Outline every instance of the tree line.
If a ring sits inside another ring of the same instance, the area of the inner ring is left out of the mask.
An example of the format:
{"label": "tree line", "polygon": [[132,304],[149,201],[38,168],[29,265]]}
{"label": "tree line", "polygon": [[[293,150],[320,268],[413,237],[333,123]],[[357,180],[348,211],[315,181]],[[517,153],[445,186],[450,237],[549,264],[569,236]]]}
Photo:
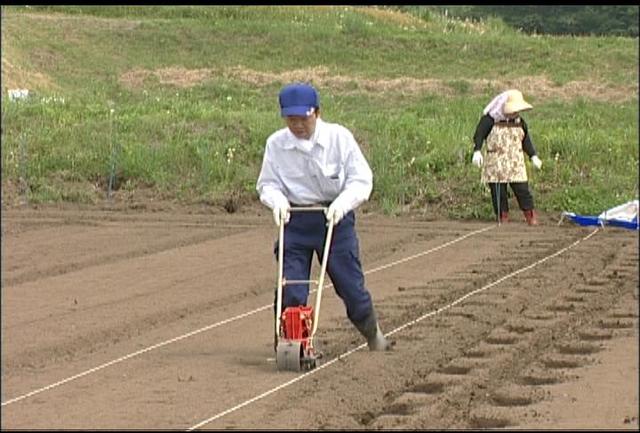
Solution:
{"label": "tree line", "polygon": [[639,15],[639,7],[626,5],[544,5],[540,6],[528,5],[507,6],[499,5],[485,5],[463,6],[451,5],[449,6],[397,6],[400,8],[426,17],[429,13],[447,14],[461,19],[484,20],[490,17],[500,18],[508,25],[527,33],[563,35],[573,35],[586,36],[590,35],[638,37]]}

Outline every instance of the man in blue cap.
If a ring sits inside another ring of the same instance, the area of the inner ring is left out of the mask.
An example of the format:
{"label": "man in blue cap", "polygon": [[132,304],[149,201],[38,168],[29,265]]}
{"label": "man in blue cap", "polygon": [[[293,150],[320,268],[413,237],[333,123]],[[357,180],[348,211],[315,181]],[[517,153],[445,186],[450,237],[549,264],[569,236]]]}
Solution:
{"label": "man in blue cap", "polygon": [[[267,140],[261,171],[257,183],[257,189],[262,203],[272,209],[276,225],[285,224],[283,273],[286,280],[308,280],[314,251],[321,259],[327,228],[327,221],[334,221],[334,228],[327,266],[327,272],[339,297],[343,300],[348,318],[366,339],[370,350],[389,350],[392,344],[385,338],[380,329],[370,294],[364,284],[364,277],[359,258],[359,244],[355,226],[355,209],[369,198],[372,190],[372,172],[351,132],[341,125],[325,122],[320,117],[319,97],[315,88],[309,84],[293,83],[284,87],[279,94],[281,113],[287,126],[270,135]],[[292,284],[286,286],[282,301],[282,309],[292,306],[306,305],[309,292],[309,284]],[[292,206],[315,206],[328,208],[325,212],[289,212]]]}

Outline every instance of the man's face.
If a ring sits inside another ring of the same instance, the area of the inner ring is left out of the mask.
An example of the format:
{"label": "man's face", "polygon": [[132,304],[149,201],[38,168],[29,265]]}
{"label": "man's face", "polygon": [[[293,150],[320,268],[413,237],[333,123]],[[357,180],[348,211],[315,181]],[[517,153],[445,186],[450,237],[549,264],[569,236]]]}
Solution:
{"label": "man's face", "polygon": [[287,116],[285,119],[287,125],[290,130],[297,138],[302,139],[310,139],[313,134],[315,130],[316,122],[318,114],[315,110],[311,115],[307,116]]}

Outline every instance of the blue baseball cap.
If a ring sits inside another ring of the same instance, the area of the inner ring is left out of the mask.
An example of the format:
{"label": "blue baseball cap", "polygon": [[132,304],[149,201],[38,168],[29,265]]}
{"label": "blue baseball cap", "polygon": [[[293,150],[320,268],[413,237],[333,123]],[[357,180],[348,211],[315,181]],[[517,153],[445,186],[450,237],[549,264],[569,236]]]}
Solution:
{"label": "blue baseball cap", "polygon": [[319,96],[315,88],[309,84],[295,83],[285,86],[280,92],[279,97],[279,101],[281,109],[281,113],[282,117],[291,116],[308,116],[312,114],[314,108],[319,106]]}

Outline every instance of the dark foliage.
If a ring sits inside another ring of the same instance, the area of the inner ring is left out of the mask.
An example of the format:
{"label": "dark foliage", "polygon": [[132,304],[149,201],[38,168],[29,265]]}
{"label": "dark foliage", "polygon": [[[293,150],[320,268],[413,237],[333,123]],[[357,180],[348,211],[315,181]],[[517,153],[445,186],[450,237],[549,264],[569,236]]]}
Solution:
{"label": "dark foliage", "polygon": [[512,6],[494,5],[479,5],[475,6],[399,6],[399,8],[416,12],[423,16],[433,13],[445,14],[464,19],[480,20],[491,16],[500,18],[507,24],[528,33],[567,35],[592,35],[638,37],[639,13],[639,7],[627,5],[516,5]]}

